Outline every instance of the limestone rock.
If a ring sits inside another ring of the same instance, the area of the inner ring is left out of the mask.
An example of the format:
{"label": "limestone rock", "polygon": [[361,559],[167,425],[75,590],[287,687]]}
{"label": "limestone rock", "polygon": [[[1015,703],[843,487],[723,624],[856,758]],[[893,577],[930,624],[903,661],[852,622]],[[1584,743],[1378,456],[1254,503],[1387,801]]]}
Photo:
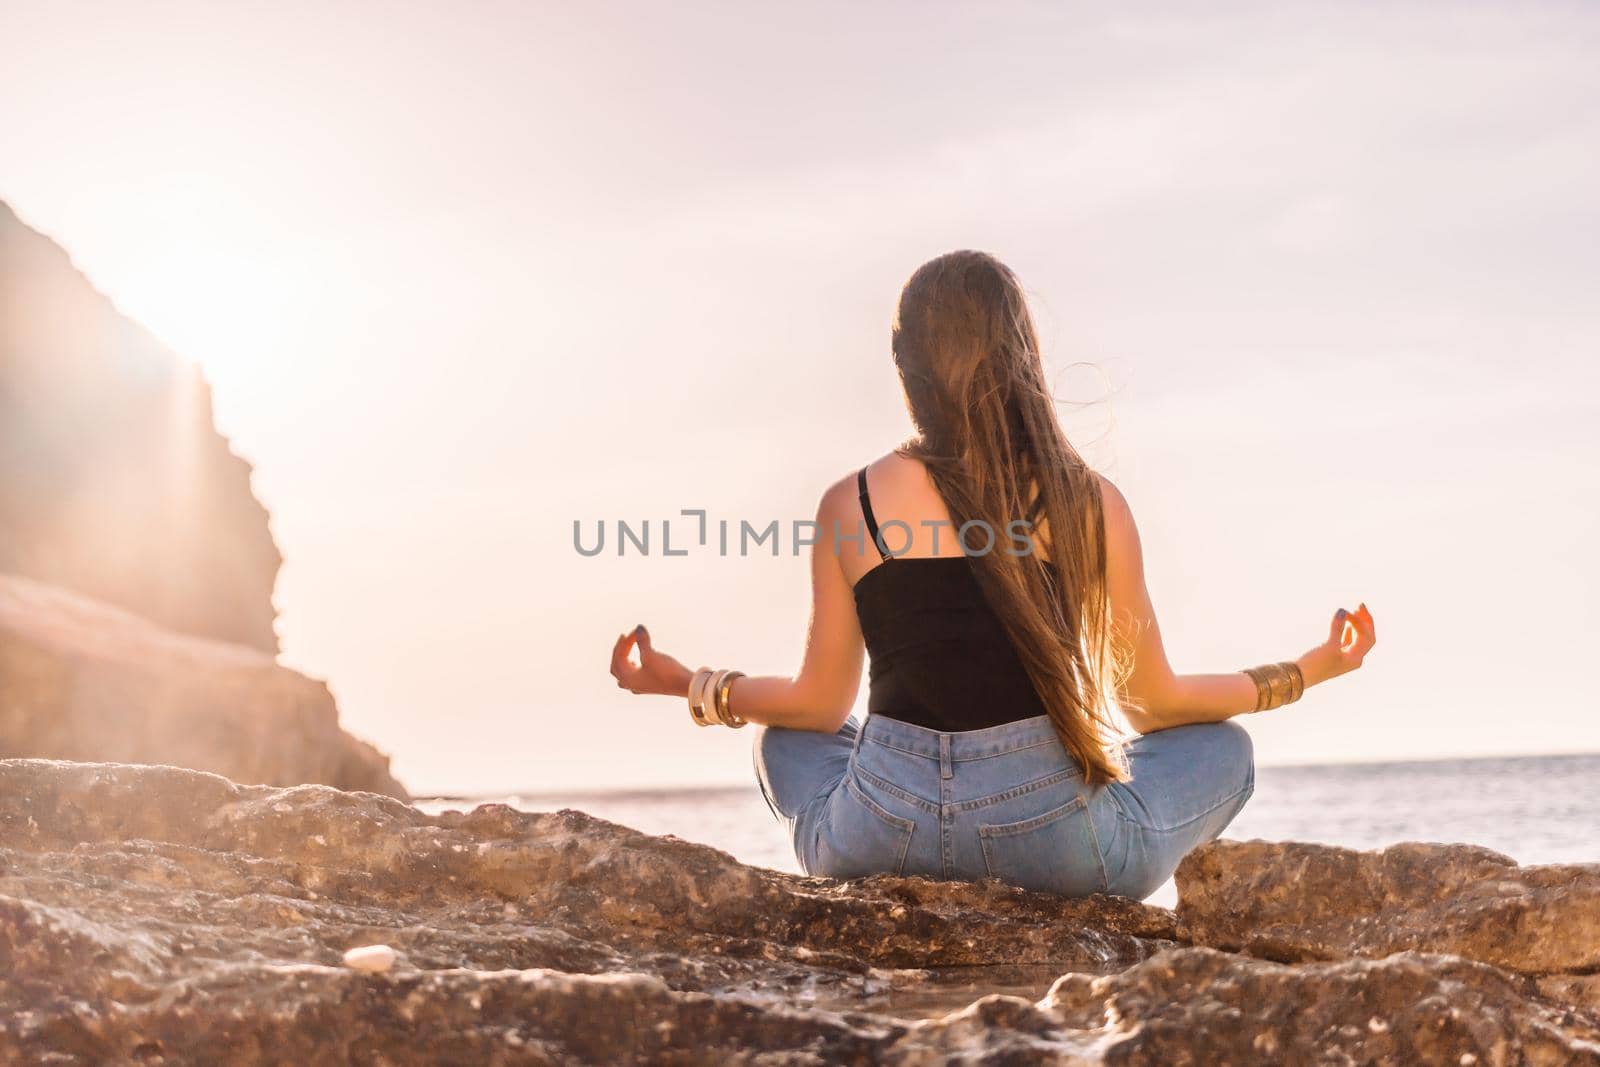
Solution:
{"label": "limestone rock", "polygon": [[342,961],[346,967],[359,972],[372,974],[383,973],[392,969],[397,961],[397,953],[389,946],[380,944],[360,946],[345,951]]}
{"label": "limestone rock", "polygon": [[169,764],[217,772],[239,781],[282,785],[315,782],[403,797],[404,790],[389,773],[387,757],[341,730],[333,697],[324,684],[278,665],[272,656],[255,649],[176,634],[129,613],[56,588],[0,574],[0,756]]}
{"label": "limestone rock", "polygon": [[[1172,912],[1115,899],[1064,900],[1002,887],[884,878],[841,884],[747,867],[706,846],[646,835],[571,811],[532,815],[496,805],[432,816],[385,797],[314,786],[272,789],[178,768],[0,760],[0,1062],[656,1064],[1174,1064],[1296,1062],[1460,1064],[1600,1063],[1600,1018],[1541,979],[1454,956],[1411,951],[1380,958],[1286,964],[1181,944]],[[349,948],[387,944],[406,964],[374,975],[343,966]]]}
{"label": "limestone rock", "polygon": [[1301,842],[1223,841],[1202,848],[1185,859],[1177,874],[1179,918],[1187,941],[1284,961],[1376,957],[1413,950],[1455,954],[1528,975],[1579,975],[1600,972],[1600,864],[1520,867],[1508,857],[1477,846],[1405,843],[1370,853]]}
{"label": "limestone rock", "polygon": [[209,388],[196,367],[168,349],[96,291],[55,243],[25,225],[0,202],[0,570],[74,590],[140,614],[168,628],[277,652],[272,594],[280,559],[264,509],[252,494],[249,466],[214,428]]}
{"label": "limestone rock", "polygon": [[1531,980],[1457,957],[1404,952],[1381,959],[1287,966],[1200,948],[1173,951],[1109,977],[1063,976],[1042,1004],[1064,1024],[1104,1033],[1103,1062],[1118,1064],[1306,1063],[1447,1064],[1535,1063],[1554,1064],[1600,1063],[1600,1020],[1542,1000]]}

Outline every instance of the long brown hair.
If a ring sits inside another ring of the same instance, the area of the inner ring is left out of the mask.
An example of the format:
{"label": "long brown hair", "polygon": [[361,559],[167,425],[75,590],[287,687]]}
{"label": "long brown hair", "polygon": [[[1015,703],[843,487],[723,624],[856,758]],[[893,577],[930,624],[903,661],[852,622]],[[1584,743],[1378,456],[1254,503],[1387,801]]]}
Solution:
{"label": "long brown hair", "polygon": [[[958,529],[979,519],[992,531],[992,550],[984,551],[982,531],[970,534],[969,545],[983,594],[999,616],[1068,753],[1083,766],[1087,782],[1125,780],[1129,774],[1114,741],[1118,665],[1111,634],[1111,613],[1107,598],[1103,500],[1097,476],[1067,440],[1045,379],[1036,331],[1018,279],[1003,263],[982,252],[954,251],[919,267],[902,291],[893,328],[893,352],[918,436],[899,450],[924,462]],[[1042,534],[1056,571],[1053,576],[1038,551],[1026,551],[1007,537],[1008,524],[1019,518],[1030,522],[1036,548]]]}

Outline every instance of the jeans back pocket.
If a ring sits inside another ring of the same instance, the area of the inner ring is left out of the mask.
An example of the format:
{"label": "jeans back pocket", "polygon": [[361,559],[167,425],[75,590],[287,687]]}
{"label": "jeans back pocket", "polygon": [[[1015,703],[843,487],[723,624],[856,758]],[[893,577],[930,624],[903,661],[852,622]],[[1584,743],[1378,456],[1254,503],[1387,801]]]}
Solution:
{"label": "jeans back pocket", "polygon": [[882,874],[899,875],[903,873],[915,822],[890,812],[864,792],[852,772],[829,797],[818,827],[815,868],[810,874],[843,879]]}
{"label": "jeans back pocket", "polygon": [[1029,818],[1009,823],[980,824],[978,830],[988,875],[1025,889],[1082,897],[1107,890],[1108,885],[1102,857],[1086,798],[1080,794],[1066,803]]}

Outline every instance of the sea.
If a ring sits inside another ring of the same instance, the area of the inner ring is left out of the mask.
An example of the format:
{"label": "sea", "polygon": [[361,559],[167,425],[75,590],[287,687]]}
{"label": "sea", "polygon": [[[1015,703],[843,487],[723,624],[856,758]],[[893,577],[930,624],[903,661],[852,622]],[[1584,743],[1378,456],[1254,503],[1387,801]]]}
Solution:
{"label": "sea", "polygon": [[[1405,841],[1463,842],[1485,846],[1525,864],[1600,863],[1600,753],[1589,754],[1293,766],[1257,767],[1255,795],[1223,836],[1237,839],[1298,840],[1369,850]],[[641,791],[538,793],[475,798],[439,797],[418,802],[424,810],[437,812],[495,800],[531,812],[572,808],[652,834],[669,834],[724,850],[745,863],[798,873],[790,841],[753,782],[747,786]],[[1177,899],[1171,880],[1148,899],[1169,908]]]}

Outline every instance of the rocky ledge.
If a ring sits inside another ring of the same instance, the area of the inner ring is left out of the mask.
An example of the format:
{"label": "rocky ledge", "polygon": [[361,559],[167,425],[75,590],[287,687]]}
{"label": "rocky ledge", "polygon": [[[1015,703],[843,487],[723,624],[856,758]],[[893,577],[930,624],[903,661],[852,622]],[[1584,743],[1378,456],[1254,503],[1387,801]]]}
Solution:
{"label": "rocky ledge", "polygon": [[[1196,853],[1180,870],[1177,912],[1114,899],[1063,900],[1002,887],[881,878],[845,884],[747,867],[709,847],[639,833],[571,811],[532,815],[494,804],[432,817],[391,798],[318,786],[240,786],[213,774],[163,767],[0,760],[0,1062],[438,1063],[1279,1063],[1600,1064],[1600,865],[1526,868],[1469,845],[1405,845],[1370,854],[1294,843],[1223,842]],[[394,963],[373,973],[344,965],[347,950],[377,944],[394,949]]]}
{"label": "rocky ledge", "polygon": [[237,781],[275,785],[311,782],[405,798],[405,790],[390,773],[388,757],[340,728],[338,708],[327,685],[278,664],[272,655],[250,647],[199,638],[167,630],[133,614],[68,591],[12,575],[0,574],[0,756],[103,762],[169,764],[223,774]]}
{"label": "rocky ledge", "polygon": [[24,223],[0,201],[0,572],[23,576],[127,610],[171,631],[277,653],[273,589],[281,562],[265,509],[252,493],[252,469],[214,425],[211,391],[200,369],[120,312],[72,263],[65,249]]}

